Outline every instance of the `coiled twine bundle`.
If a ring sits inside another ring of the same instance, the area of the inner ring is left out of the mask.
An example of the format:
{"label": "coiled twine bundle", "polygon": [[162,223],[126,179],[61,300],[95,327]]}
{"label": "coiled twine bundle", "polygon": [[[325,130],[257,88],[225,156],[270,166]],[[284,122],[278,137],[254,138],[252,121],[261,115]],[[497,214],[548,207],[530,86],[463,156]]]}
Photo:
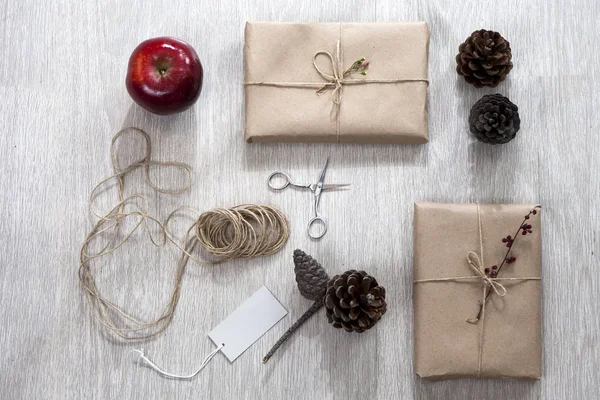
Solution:
{"label": "coiled twine bundle", "polygon": [[[124,195],[124,179],[127,174],[142,167],[146,183],[156,192],[167,194],[181,194],[189,189],[191,182],[191,169],[188,165],[177,162],[158,162],[150,160],[151,150],[150,138],[145,132],[136,128],[126,128],[115,134],[111,144],[111,153],[115,174],[101,181],[92,191],[90,197],[90,210],[98,219],[82,245],[80,256],[79,279],[98,321],[121,338],[134,340],[152,337],[163,331],[171,322],[179,298],[182,278],[189,259],[211,263],[238,258],[248,258],[274,254],[283,247],[289,236],[289,226],[286,216],[279,210],[269,206],[250,204],[241,205],[228,209],[217,209],[200,214],[193,225],[188,230],[181,246],[167,230],[168,221],[180,210],[173,211],[163,224],[149,214],[149,202],[142,194]],[[100,260],[105,256],[112,254],[130,240],[135,231],[145,228],[150,241],[158,248],[169,241],[181,250],[176,270],[175,286],[169,300],[156,319],[150,322],[140,321],[101,294],[95,282],[95,270],[101,267]],[[146,153],[143,159],[121,170],[115,151],[115,144],[118,138],[128,132],[141,135],[146,141]],[[150,167],[173,167],[186,171],[187,181],[184,187],[176,189],[160,188],[150,177]],[[111,180],[117,180],[117,203],[107,213],[100,213],[94,207],[94,199],[101,187]],[[198,243],[217,260],[210,261],[193,257],[192,253]],[[127,233],[120,232],[127,219],[135,219],[134,227]],[[150,223],[158,227],[160,234],[158,240],[150,233]],[[96,240],[100,243],[99,250],[94,251],[92,245]]]}
{"label": "coiled twine bundle", "polygon": [[252,204],[246,204],[227,209],[217,209],[202,213],[195,224],[195,236],[201,246],[218,259],[225,260],[236,258],[249,258],[274,254],[283,247],[289,236],[289,226],[285,215],[278,209],[267,206]]}

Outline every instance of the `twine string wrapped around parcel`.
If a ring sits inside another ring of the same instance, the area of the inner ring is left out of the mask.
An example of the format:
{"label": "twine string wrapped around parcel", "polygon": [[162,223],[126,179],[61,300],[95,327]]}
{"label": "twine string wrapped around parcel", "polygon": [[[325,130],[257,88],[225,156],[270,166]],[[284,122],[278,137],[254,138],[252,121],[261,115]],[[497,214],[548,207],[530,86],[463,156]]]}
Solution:
{"label": "twine string wrapped around parcel", "polygon": [[[343,66],[342,37],[342,23],[339,24],[339,38],[336,42],[336,47],[335,56],[329,52],[324,50],[318,51],[313,55],[313,66],[318,73],[326,82],[325,84],[316,82],[308,82],[286,81],[279,82],[273,81],[248,81],[243,84],[246,86],[266,86],[288,88],[307,88],[317,89],[316,94],[322,94],[332,89],[331,97],[333,105],[332,119],[336,120],[336,141],[340,142],[340,121],[343,86],[348,85],[381,84],[388,84],[410,82],[424,82],[428,84],[428,80],[421,78],[374,79],[362,78],[364,79],[354,79],[350,78],[353,72],[359,72],[363,75],[367,75],[365,69],[369,66],[369,62],[362,58],[354,62],[350,67],[345,70]],[[317,64],[317,58],[321,55],[327,56],[331,63],[332,73],[330,74],[324,72]]]}
{"label": "twine string wrapped around parcel", "polygon": [[518,277],[508,278],[488,277],[485,272],[484,267],[484,259],[481,214],[480,205],[477,203],[478,228],[479,250],[480,258],[475,252],[471,251],[467,253],[467,263],[476,273],[476,275],[454,277],[436,278],[414,280],[414,284],[421,283],[455,281],[462,281],[469,280],[482,282],[482,288],[481,313],[479,318],[469,319],[466,322],[479,324],[478,345],[478,357],[477,376],[481,377],[482,368],[484,337],[484,326],[486,305],[488,296],[488,290],[491,290],[500,297],[504,297],[507,293],[507,289],[498,281],[522,281],[541,280],[541,277]]}
{"label": "twine string wrapped around parcel", "polygon": [[[124,184],[125,175],[142,167],[146,183],[156,192],[166,194],[180,194],[186,192],[191,184],[191,168],[184,163],[151,161],[151,142],[146,132],[136,128],[124,128],[113,137],[111,145],[111,157],[115,173],[95,186],[89,197],[90,210],[98,219],[84,241],[80,254],[79,279],[96,318],[101,324],[121,338],[134,340],[152,337],[163,331],[171,322],[179,297],[183,274],[190,258],[201,263],[215,263],[236,258],[246,258],[273,254],[281,249],[289,236],[289,225],[286,217],[281,211],[273,207],[251,204],[199,213],[197,219],[187,231],[180,245],[167,229],[169,221],[180,209],[173,211],[163,224],[149,214],[149,203],[145,196],[136,193],[125,197]],[[157,318],[149,322],[141,321],[102,295],[96,284],[94,262],[113,253],[127,242],[137,230],[143,227],[146,229],[150,242],[159,248],[169,241],[181,250],[176,267],[174,287],[168,302]],[[118,139],[126,133],[141,135],[145,141],[145,156],[122,170],[119,164],[115,147]],[[162,188],[151,179],[150,167],[175,167],[186,172],[186,183],[183,187],[172,189]],[[105,214],[94,208],[94,200],[100,188],[113,179],[117,181],[117,203]],[[193,257],[192,253],[198,244],[217,260],[207,260]],[[129,232],[121,234],[120,230],[129,218],[137,221]],[[90,246],[108,236],[98,251],[92,251]],[[150,229],[152,223],[158,228],[159,237],[155,237]]]}

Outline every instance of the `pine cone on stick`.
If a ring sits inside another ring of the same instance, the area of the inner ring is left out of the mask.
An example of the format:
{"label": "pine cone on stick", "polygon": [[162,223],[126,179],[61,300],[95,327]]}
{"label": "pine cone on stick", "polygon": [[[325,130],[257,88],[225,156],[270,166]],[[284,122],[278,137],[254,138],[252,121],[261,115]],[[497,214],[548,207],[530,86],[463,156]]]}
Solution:
{"label": "pine cone on stick", "polygon": [[459,47],[459,53],[456,57],[457,68],[456,69],[458,74],[464,76],[465,80],[476,87],[481,88],[485,86],[495,87],[504,80],[513,67],[510,43],[507,41],[497,32],[482,29],[474,32]]}
{"label": "pine cone on stick", "polygon": [[294,269],[297,284],[301,294],[308,299],[317,301],[317,300],[321,301],[327,288],[327,283],[330,278],[319,262],[301,250],[295,250],[293,255],[295,268]]}
{"label": "pine cone on stick", "polygon": [[267,362],[281,345],[307,320],[323,306],[323,298],[325,294],[329,277],[318,261],[314,259],[301,250],[298,249],[294,251],[293,257],[295,267],[294,269],[299,290],[304,297],[310,300],[314,300],[313,304],[284,334],[276,343],[263,359],[263,363]]}
{"label": "pine cone on stick", "polygon": [[287,330],[263,359],[263,363],[267,362],[281,345],[307,320],[325,304],[327,308],[327,319],[337,328],[342,328],[350,332],[364,332],[378,322],[388,308],[385,302],[385,289],[377,283],[375,279],[363,271],[351,270],[330,279],[325,271],[319,263],[309,255],[300,250],[294,250],[294,259],[296,279],[299,290],[304,297],[314,301],[313,305]]}

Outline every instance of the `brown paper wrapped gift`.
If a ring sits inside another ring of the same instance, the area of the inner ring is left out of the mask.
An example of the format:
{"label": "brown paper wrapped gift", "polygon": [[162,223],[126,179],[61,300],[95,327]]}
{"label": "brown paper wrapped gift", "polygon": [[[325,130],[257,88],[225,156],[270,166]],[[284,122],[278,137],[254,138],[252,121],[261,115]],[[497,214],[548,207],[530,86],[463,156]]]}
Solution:
{"label": "brown paper wrapped gift", "polygon": [[[400,143],[419,144],[428,142],[427,81],[429,30],[426,22],[407,23],[247,23],[245,31],[245,139],[249,142],[336,142],[359,143]],[[365,77],[358,72],[344,78],[343,73],[356,61],[364,57],[370,63]]]}
{"label": "brown paper wrapped gift", "polygon": [[483,287],[488,291],[493,290],[491,283],[474,270],[499,265],[508,251],[502,239],[508,235],[514,236],[525,216],[535,206],[513,204],[507,205],[415,203],[414,224],[414,359],[416,373],[425,379],[446,379],[472,377],[538,379],[541,375],[541,214],[534,215],[526,222],[532,225],[532,233],[516,238],[509,256],[514,255],[517,261],[503,266],[493,284],[500,293],[493,292],[486,303],[482,318],[475,320],[484,296]]}

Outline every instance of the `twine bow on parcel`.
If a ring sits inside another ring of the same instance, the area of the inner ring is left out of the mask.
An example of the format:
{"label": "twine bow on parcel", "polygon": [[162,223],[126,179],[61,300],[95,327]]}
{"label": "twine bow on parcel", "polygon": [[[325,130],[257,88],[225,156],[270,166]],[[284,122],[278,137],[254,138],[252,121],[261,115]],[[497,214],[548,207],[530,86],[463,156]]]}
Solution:
{"label": "twine bow on parcel", "polygon": [[[336,136],[338,143],[340,138],[340,112],[342,101],[343,86],[349,85],[372,84],[383,84],[409,82],[423,82],[428,83],[428,79],[416,78],[384,79],[354,79],[350,78],[353,72],[357,72],[362,69],[361,75],[366,75],[365,69],[368,65],[364,57],[355,62],[345,70],[343,66],[343,57],[341,35],[342,27],[340,23],[340,39],[336,41],[336,50],[334,55],[327,51],[323,50],[316,52],[313,57],[313,67],[327,83],[285,81],[281,82],[267,81],[252,81],[243,83],[246,86],[267,86],[287,88],[310,88],[317,89],[316,93],[319,95],[333,88],[331,97],[334,107],[332,115],[336,122]],[[330,60],[332,68],[332,74],[325,73],[317,64],[317,59],[320,55],[324,55]]]}
{"label": "twine bow on parcel", "polygon": [[[487,287],[489,286],[498,296],[503,297],[505,296],[507,292],[505,287],[497,281],[503,278],[496,278],[488,277],[485,273],[484,267],[477,253],[470,251],[467,255],[467,264],[479,275],[477,276],[471,277],[476,279],[479,278],[484,282],[484,289],[487,293]],[[468,320],[468,322],[475,322],[477,321]],[[512,279],[520,279],[518,278],[509,278]],[[486,292],[483,296],[487,296]]]}
{"label": "twine bow on parcel", "polygon": [[479,255],[471,250],[467,254],[467,263],[476,274],[467,276],[451,277],[414,280],[415,284],[419,283],[470,280],[482,282],[482,289],[481,312],[478,318],[469,319],[465,321],[472,324],[479,324],[478,358],[477,377],[481,376],[483,354],[484,334],[484,325],[486,305],[488,294],[488,290],[493,290],[498,296],[503,297],[507,294],[507,289],[498,281],[518,281],[541,280],[541,277],[519,277],[507,278],[489,277],[485,274],[484,265],[483,241],[480,205],[477,204],[478,225],[479,245]]}
{"label": "twine bow on parcel", "polygon": [[[332,86],[334,87],[331,96],[333,104],[334,102],[336,116],[338,116],[342,98],[342,85],[345,83],[353,83],[364,82],[364,80],[345,80],[346,76],[348,76],[354,71],[353,67],[362,65],[365,69],[368,65],[368,62],[365,62],[365,57],[352,64],[349,68],[344,71],[341,61],[341,43],[338,39],[336,43],[336,55],[335,57],[327,51],[318,51],[313,57],[313,65],[315,69],[320,75],[324,79],[329,82],[317,90],[316,94],[321,94],[327,92]],[[319,55],[324,55],[330,59],[332,70],[331,75],[324,72],[320,69],[317,63],[317,59]],[[365,70],[362,75],[366,75]]]}

